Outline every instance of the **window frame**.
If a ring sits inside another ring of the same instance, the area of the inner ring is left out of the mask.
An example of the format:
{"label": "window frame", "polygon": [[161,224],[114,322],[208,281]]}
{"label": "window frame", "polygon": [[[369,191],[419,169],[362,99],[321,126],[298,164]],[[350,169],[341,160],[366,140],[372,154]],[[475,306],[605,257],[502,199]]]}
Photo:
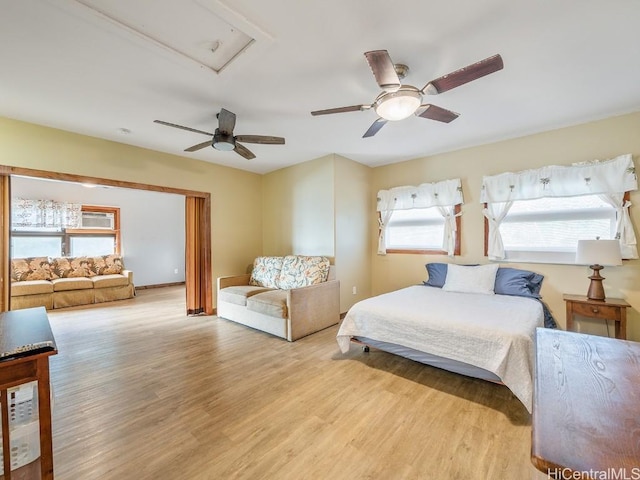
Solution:
{"label": "window frame", "polygon": [[[437,249],[391,249],[387,248],[385,253],[392,254],[412,254],[435,255],[448,255],[447,250]],[[455,239],[455,243],[453,255],[458,257],[461,253],[461,214],[461,204],[454,205],[454,211],[456,226]],[[378,219],[381,220],[381,213],[378,211]],[[378,236],[380,233],[380,226],[378,230]],[[427,207],[430,208],[438,208],[436,207]]]}
{"label": "window frame", "polygon": [[91,205],[82,205],[81,212],[102,213],[110,213],[114,215],[114,229],[93,229],[89,228],[67,229],[65,231],[65,241],[64,245],[65,255],[69,255],[70,249],[70,240],[72,236],[112,236],[114,239],[114,254],[121,255],[120,215],[120,207],[114,207]]}

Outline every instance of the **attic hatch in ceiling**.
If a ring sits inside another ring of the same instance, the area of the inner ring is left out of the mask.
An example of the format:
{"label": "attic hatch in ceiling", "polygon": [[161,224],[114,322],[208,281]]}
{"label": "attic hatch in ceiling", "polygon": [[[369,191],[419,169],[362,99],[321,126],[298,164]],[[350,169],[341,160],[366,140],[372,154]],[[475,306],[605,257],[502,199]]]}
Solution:
{"label": "attic hatch in ceiling", "polygon": [[[196,0],[176,2],[171,0],[74,0],[79,4],[89,9],[104,20],[152,42],[165,49],[187,58],[215,72],[219,73],[257,40],[236,26],[244,23],[241,17],[219,1],[203,0]],[[239,18],[239,22],[228,21],[235,16]]]}

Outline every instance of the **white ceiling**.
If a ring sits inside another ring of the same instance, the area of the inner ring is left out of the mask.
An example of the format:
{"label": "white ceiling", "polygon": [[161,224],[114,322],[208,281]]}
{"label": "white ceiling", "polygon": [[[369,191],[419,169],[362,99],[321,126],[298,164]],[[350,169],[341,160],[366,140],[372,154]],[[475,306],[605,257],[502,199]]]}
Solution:
{"label": "white ceiling", "polygon": [[[420,0],[269,0],[0,0],[0,115],[21,120],[260,173],[336,153],[372,167],[640,110],[640,54],[638,31],[640,4],[637,0],[450,0],[439,2]],[[362,53],[387,48],[394,62],[409,64],[410,72],[404,82],[420,88],[430,80],[500,52],[504,59],[504,70],[426,100],[462,114],[450,125],[415,117],[387,124],[374,138],[361,138],[376,117],[373,110],[312,117],[311,110],[372,103],[380,91]],[[182,150],[207,140],[205,136],[152,123],[155,118],[213,133],[220,107],[237,113],[236,134],[285,136],[285,146],[246,144],[258,157],[249,161],[232,152],[219,152],[210,147],[191,154]]]}

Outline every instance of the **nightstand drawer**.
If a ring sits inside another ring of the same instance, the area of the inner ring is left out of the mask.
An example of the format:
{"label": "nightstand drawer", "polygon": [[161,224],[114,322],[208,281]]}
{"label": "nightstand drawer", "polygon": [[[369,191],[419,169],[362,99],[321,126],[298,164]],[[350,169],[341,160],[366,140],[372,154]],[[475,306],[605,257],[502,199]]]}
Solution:
{"label": "nightstand drawer", "polygon": [[588,317],[592,317],[608,319],[618,319],[620,310],[618,307],[603,305],[599,305],[579,303],[574,303],[572,307],[574,314],[580,315]]}

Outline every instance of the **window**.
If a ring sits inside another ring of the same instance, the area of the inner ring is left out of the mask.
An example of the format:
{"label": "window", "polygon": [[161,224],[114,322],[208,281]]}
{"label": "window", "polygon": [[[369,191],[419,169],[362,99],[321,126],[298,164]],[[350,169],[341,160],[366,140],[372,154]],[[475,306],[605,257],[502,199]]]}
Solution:
{"label": "window", "polygon": [[69,256],[91,256],[106,255],[115,253],[115,242],[114,235],[74,235],[69,237]]}
{"label": "window", "polygon": [[460,206],[463,202],[461,182],[459,178],[437,182],[425,183],[415,186],[400,186],[378,191],[377,200],[377,207],[379,227],[378,238],[378,254],[383,255],[389,253],[443,254],[452,256],[460,254]]}
{"label": "window", "polygon": [[11,251],[12,258],[18,258],[48,256],[56,257],[61,255],[63,238],[61,234],[56,235],[50,234],[37,235],[33,233],[16,234],[15,231],[11,237]]}
{"label": "window", "polygon": [[594,239],[598,237],[605,239],[615,238],[616,226],[616,209],[597,195],[545,198],[515,201],[502,221],[499,228],[505,251],[505,260],[562,263],[573,263],[578,239]]}
{"label": "window", "polygon": [[95,256],[116,253],[120,253],[120,228],[119,207],[87,206],[82,205],[81,210],[81,217],[78,228],[73,228],[42,226],[35,224],[24,224],[12,226],[11,237],[11,258],[17,258],[44,256],[56,257],[63,256]]}
{"label": "window", "polygon": [[[403,210],[394,210],[387,226],[387,232],[385,237],[387,253],[424,253],[447,254],[443,247],[443,243],[445,224],[445,219],[437,207]],[[455,254],[459,254],[459,243],[460,227],[456,231],[456,249]],[[459,205],[455,207],[456,215],[461,210]]]}
{"label": "window", "polygon": [[93,256],[117,253],[121,253],[120,248],[120,209],[116,207],[90,206],[82,205],[80,228],[74,229],[66,229],[65,256]]}
{"label": "window", "polygon": [[613,159],[582,162],[564,166],[553,165],[519,172],[508,172],[483,178],[480,200],[485,206],[483,213],[485,217],[485,253],[492,261],[510,261],[556,263],[574,263],[578,239],[619,239],[622,259],[638,258],[635,234],[629,212],[629,192],[637,189],[637,177],[631,154],[624,154]]}

